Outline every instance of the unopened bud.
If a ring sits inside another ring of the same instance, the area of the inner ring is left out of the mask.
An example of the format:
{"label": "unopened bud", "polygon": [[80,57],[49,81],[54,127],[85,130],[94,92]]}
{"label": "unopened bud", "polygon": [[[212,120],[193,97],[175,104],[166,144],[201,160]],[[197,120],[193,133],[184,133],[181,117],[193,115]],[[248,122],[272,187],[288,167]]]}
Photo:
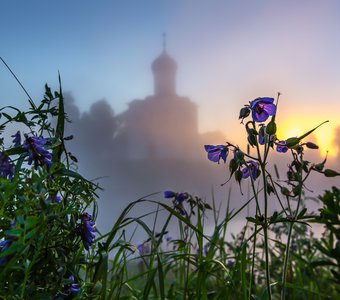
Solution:
{"label": "unopened bud", "polygon": [[281,187],[281,193],[286,196],[289,196],[290,195],[290,191],[285,187]]}
{"label": "unopened bud", "polygon": [[248,114],[249,116],[251,110],[250,109],[248,106],[243,107],[240,111],[239,118],[239,119],[243,119],[247,117],[248,117]]}
{"label": "unopened bud", "polygon": [[277,130],[277,128],[276,124],[273,120],[269,122],[266,128],[266,133],[269,135],[275,134]]}
{"label": "unopened bud", "polygon": [[319,146],[311,142],[307,142],[306,144],[307,148],[312,149],[318,149],[319,147]]}
{"label": "unopened bud", "polygon": [[236,181],[240,183],[242,179],[243,174],[241,170],[237,170],[235,173],[235,177]]}
{"label": "unopened bud", "polygon": [[297,146],[300,140],[298,139],[300,138],[294,137],[290,138],[289,137],[286,141],[286,146],[290,148],[292,148],[296,146],[296,144]]}
{"label": "unopened bud", "polygon": [[324,171],[324,175],[327,177],[333,177],[340,176],[340,173],[337,172],[331,169],[327,169]]}

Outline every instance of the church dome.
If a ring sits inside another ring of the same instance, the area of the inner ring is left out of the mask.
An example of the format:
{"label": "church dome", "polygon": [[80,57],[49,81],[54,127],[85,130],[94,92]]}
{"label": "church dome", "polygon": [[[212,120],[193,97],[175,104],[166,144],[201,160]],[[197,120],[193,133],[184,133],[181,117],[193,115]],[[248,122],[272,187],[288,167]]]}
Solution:
{"label": "church dome", "polygon": [[166,53],[165,49],[161,54],[160,56],[159,56],[153,61],[152,66],[152,71],[155,73],[162,72],[176,72],[177,66],[177,65],[174,59]]}

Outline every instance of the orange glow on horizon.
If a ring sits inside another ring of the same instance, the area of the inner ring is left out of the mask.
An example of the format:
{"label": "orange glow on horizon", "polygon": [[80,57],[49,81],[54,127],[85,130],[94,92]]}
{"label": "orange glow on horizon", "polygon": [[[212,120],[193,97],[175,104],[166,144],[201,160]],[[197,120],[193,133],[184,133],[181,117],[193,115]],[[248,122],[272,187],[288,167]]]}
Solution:
{"label": "orange glow on horizon", "polygon": [[[283,140],[292,137],[297,137],[302,135],[314,128],[322,122],[316,122],[308,118],[300,118],[288,118],[278,124],[278,131],[277,133],[278,139]],[[319,147],[319,151],[322,156],[328,152],[328,155],[333,157],[337,156],[338,151],[337,147],[333,144],[334,138],[334,128],[331,128],[328,122],[317,129],[307,137],[304,140],[305,142],[310,141],[316,143]]]}

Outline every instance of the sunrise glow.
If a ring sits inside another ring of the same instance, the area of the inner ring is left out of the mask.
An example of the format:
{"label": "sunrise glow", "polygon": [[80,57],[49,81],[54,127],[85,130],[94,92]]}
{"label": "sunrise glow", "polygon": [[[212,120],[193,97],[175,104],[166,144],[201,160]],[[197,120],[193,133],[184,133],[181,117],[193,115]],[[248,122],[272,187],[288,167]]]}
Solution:
{"label": "sunrise glow", "polygon": [[[290,118],[279,124],[278,129],[277,135],[280,140],[285,139],[292,137],[297,137],[302,135],[321,123],[315,121],[303,118]],[[328,122],[314,131],[312,134],[305,138],[304,142],[310,141],[316,143],[319,147],[320,155],[325,155],[328,151],[328,155],[334,157],[337,155],[338,149],[333,145],[334,137],[334,130]]]}

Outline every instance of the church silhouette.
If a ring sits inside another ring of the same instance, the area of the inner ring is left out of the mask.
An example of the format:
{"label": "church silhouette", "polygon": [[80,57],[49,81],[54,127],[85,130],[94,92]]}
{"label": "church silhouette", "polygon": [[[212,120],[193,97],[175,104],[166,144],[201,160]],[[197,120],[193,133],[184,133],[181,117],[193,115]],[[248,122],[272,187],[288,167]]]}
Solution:
{"label": "church silhouette", "polygon": [[126,111],[117,116],[120,129],[115,139],[115,143],[120,149],[119,153],[127,160],[139,160],[152,159],[156,160],[173,159],[195,159],[202,158],[202,154],[203,144],[213,140],[218,141],[218,139],[223,140],[222,134],[216,132],[202,135],[198,131],[198,109],[197,104],[192,101],[187,97],[178,96],[176,89],[176,83],[177,63],[167,52],[163,45],[163,52],[152,62],[151,69],[153,74],[154,86],[154,94],[143,99],[137,99],[130,102]]}
{"label": "church silhouette", "polygon": [[217,166],[207,160],[207,154],[204,149],[205,144],[223,143],[226,139],[221,132],[200,133],[198,129],[198,106],[187,97],[179,96],[176,89],[176,76],[178,67],[176,62],[163,47],[162,53],[151,63],[154,88],[153,95],[131,101],[126,110],[119,114],[115,114],[109,102],[103,99],[92,104],[89,111],[81,114],[71,94],[66,95],[66,110],[73,123],[67,125],[67,134],[71,134],[75,137],[69,147],[70,151],[76,155],[79,161],[79,167],[87,178],[98,178],[98,183],[104,189],[98,192],[100,199],[98,204],[101,217],[98,222],[98,226],[105,231],[109,229],[113,221],[126,206],[130,202],[144,196],[158,192],[154,197],[167,203],[169,199],[163,199],[162,191],[171,190],[182,192],[188,192],[206,198],[210,198],[213,185],[215,196],[219,192],[225,193],[219,185],[227,179],[227,166],[223,164]]}

